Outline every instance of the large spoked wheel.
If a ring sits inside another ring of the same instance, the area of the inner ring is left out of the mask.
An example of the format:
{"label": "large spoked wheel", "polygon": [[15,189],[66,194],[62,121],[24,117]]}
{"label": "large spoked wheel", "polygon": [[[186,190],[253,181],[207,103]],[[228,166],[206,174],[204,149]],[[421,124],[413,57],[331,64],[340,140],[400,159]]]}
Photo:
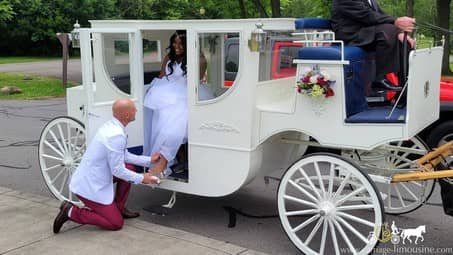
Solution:
{"label": "large spoked wheel", "polygon": [[[418,137],[414,137],[409,140],[405,141],[392,142],[387,145],[382,146],[370,151],[361,151],[357,150],[353,152],[343,152],[343,156],[347,156],[353,158],[365,171],[369,171],[370,174],[377,171],[384,175],[389,176],[396,172],[417,169],[417,166],[414,161],[426,154],[429,150],[426,144]],[[432,193],[434,188],[435,180],[419,181],[415,181],[396,183],[388,183],[375,179],[376,185],[380,191],[386,213],[397,215],[411,212],[422,206],[424,202],[428,200]]]}
{"label": "large spoked wheel", "polygon": [[39,143],[39,148],[38,152],[41,172],[47,186],[53,195],[61,201],[65,200],[81,206],[81,202],[78,199],[69,189],[69,180],[79,164],[86,149],[86,144],[85,129],[83,124],[77,120],[69,117],[57,117],[49,122],[42,131]]}
{"label": "large spoked wheel", "polygon": [[337,155],[326,153],[318,153],[305,156],[291,166],[284,175],[279,185],[277,198],[279,214],[282,226],[290,240],[294,243],[297,248],[305,254],[342,254],[346,250],[352,254],[369,254],[377,244],[383,221],[383,205],[377,190],[370,178],[365,174],[352,162]]}

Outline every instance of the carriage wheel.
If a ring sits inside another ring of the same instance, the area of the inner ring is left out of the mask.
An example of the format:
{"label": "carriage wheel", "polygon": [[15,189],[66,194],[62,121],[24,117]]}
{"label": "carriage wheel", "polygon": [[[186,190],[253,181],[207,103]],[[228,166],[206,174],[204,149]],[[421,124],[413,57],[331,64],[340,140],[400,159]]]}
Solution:
{"label": "carriage wheel", "polygon": [[[317,153],[305,156],[296,162],[285,172],[279,186],[277,199],[279,214],[282,226],[289,238],[297,248],[305,254],[342,254],[346,249],[353,254],[369,254],[377,243],[383,221],[383,205],[376,188],[370,178],[365,174],[353,163],[337,155],[326,153]],[[355,186],[355,190],[351,189],[351,185]]]}
{"label": "carriage wheel", "polygon": [[[364,170],[368,167],[376,167],[385,170],[385,172],[396,170],[413,169],[418,168],[414,161],[427,153],[429,149],[425,143],[418,137],[414,137],[409,140],[388,143],[393,148],[380,147],[370,151],[356,151],[353,153],[343,153],[344,157],[347,155],[355,160]],[[434,188],[435,180],[429,180],[425,181],[415,181],[396,183],[387,183],[377,182],[376,185],[380,191],[386,213],[397,215],[411,212],[422,206],[424,202],[428,200],[432,193]],[[417,150],[419,152],[405,152],[399,149],[409,148]],[[392,173],[384,173],[390,176]]]}
{"label": "carriage wheel", "polygon": [[83,124],[77,120],[69,117],[57,117],[49,122],[42,131],[39,143],[38,153],[41,172],[47,186],[53,195],[61,201],[65,200],[81,206],[81,202],[78,199],[69,189],[69,182],[73,173],[79,164],[86,148],[85,128]]}

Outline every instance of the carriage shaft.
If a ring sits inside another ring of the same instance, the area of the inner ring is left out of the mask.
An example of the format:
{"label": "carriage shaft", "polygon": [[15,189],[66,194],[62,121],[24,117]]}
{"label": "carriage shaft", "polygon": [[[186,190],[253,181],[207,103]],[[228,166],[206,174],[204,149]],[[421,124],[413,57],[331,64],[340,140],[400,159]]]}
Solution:
{"label": "carriage shaft", "polygon": [[405,173],[396,174],[392,176],[392,183],[410,181],[418,181],[444,178],[453,177],[453,169],[442,170],[438,171],[434,171],[435,167],[439,164],[445,162],[445,159],[453,155],[453,141],[445,144],[433,151],[428,153],[419,159],[415,161],[420,167],[419,170],[411,172]]}

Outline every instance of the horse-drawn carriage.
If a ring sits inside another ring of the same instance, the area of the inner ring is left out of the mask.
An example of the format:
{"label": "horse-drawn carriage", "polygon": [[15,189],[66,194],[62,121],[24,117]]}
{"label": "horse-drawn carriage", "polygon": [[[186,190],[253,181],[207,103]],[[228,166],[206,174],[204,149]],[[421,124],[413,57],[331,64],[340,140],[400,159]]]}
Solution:
{"label": "horse-drawn carriage", "polygon": [[[236,191],[261,174],[283,170],[277,196],[280,219],[285,232],[298,249],[307,254],[340,254],[340,248],[348,248],[358,254],[368,254],[377,243],[383,221],[383,212],[398,214],[414,210],[423,204],[432,192],[434,179],[453,176],[452,170],[434,172],[433,167],[452,152],[451,142],[432,153],[415,135],[439,117],[439,87],[442,47],[415,50],[410,53],[406,92],[407,102],[403,107],[383,106],[371,106],[365,101],[366,69],[369,58],[360,48],[343,46],[329,31],[326,22],[289,19],[278,19],[151,21],[91,21],[92,28],[80,30],[80,43],[83,85],[67,89],[67,116],[58,117],[49,122],[42,132],[39,147],[39,157],[42,173],[51,192],[59,199],[81,204],[68,188],[69,179],[79,163],[86,147],[100,125],[111,118],[111,107],[114,100],[121,97],[128,97],[135,101],[138,110],[136,121],[127,126],[129,151],[141,154],[144,141],[144,124],[147,120],[143,113],[143,100],[147,84],[158,75],[168,39],[175,30],[185,30],[187,34],[187,76],[189,117],[188,128],[188,169],[163,181],[157,188],[209,197],[225,196]],[[296,42],[298,58],[293,60],[284,50],[273,52],[275,45],[284,46],[287,41]],[[314,89],[300,86],[307,74],[317,77],[310,85],[329,85],[329,89],[316,94]],[[273,75],[275,61],[297,69],[296,73],[287,72],[283,75]],[[338,149],[339,154],[320,152],[312,154],[305,154],[309,146]],[[200,57],[206,58],[207,68],[205,72],[200,72]],[[369,231],[376,233],[368,238]]]}

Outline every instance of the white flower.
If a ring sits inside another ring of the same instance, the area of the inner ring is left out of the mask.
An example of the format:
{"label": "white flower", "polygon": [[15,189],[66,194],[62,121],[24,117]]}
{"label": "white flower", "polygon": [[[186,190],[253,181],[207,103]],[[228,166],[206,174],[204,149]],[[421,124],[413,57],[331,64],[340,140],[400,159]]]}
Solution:
{"label": "white flower", "polygon": [[310,83],[317,83],[318,79],[318,75],[313,75],[315,76],[310,77]]}
{"label": "white flower", "polygon": [[312,69],[307,67],[303,69],[303,73],[306,75],[312,71]]}
{"label": "white flower", "polygon": [[321,71],[320,73],[324,78],[325,81],[330,80],[330,74],[329,73],[325,71]]}

